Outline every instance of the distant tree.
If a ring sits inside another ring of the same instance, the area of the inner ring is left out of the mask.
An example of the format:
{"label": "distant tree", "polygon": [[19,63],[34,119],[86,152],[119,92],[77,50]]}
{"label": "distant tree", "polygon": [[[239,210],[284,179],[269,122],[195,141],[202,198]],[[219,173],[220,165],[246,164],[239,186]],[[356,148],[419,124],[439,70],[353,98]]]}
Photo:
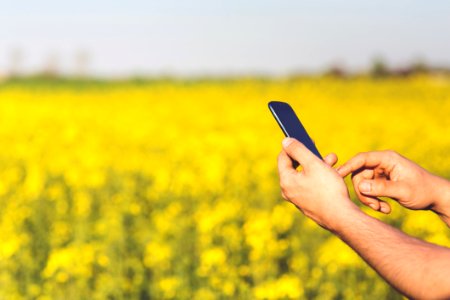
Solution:
{"label": "distant tree", "polygon": [[411,68],[411,72],[414,74],[425,74],[429,72],[430,70],[430,69],[424,60],[419,59],[412,63]]}
{"label": "distant tree", "polygon": [[90,57],[88,52],[83,50],[79,50],[75,55],[75,76],[81,78],[83,78],[87,76],[88,69],[88,65],[90,60]]}
{"label": "distant tree", "polygon": [[50,53],[47,57],[47,58],[44,64],[43,69],[41,73],[43,77],[54,78],[58,77],[59,75],[59,58],[57,54],[55,53]]}
{"label": "distant tree", "polygon": [[370,71],[370,75],[375,78],[380,78],[387,77],[390,73],[386,63],[385,63],[384,59],[380,57],[376,57],[373,61],[372,66]]}
{"label": "distant tree", "polygon": [[10,63],[9,74],[7,74],[11,77],[16,77],[20,76],[23,59],[23,54],[21,50],[22,49],[16,48],[10,52],[9,65]]}
{"label": "distant tree", "polygon": [[343,78],[348,76],[347,72],[344,67],[343,67],[340,65],[335,64],[335,65],[330,66],[328,70],[325,72],[325,76],[335,77],[338,78]]}

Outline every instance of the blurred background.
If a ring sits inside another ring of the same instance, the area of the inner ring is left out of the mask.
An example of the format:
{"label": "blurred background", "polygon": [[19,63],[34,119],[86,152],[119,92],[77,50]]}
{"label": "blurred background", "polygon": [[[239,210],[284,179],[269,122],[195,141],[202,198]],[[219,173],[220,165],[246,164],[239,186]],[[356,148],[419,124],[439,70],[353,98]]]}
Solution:
{"label": "blurred background", "polygon": [[[442,177],[450,178],[450,118],[450,3],[446,1],[281,1],[99,1],[65,3],[58,1],[4,3],[0,12],[0,231],[0,298],[11,299],[293,299],[401,299],[400,295],[377,276],[350,248],[308,219],[280,196],[276,165],[282,134],[267,108],[267,102],[275,99],[292,103],[322,153],[336,152],[341,163],[361,151],[394,149]],[[447,227],[432,213],[407,211],[391,201],[393,212],[386,216],[360,208],[418,238],[448,246],[450,238]],[[353,200],[357,200],[348,181]]]}
{"label": "blurred background", "polygon": [[68,76],[84,75],[100,77],[159,76],[163,75],[184,76],[265,75],[269,76],[301,73],[322,72],[332,67],[339,67],[354,72],[366,71],[375,60],[382,60],[396,69],[403,69],[413,64],[421,63],[436,67],[444,67],[450,65],[448,36],[450,4],[445,1],[433,1],[432,5],[418,1],[379,1],[364,3],[357,1],[261,1],[257,3],[252,1],[197,1],[182,3],[174,1],[81,1],[70,3],[46,0],[38,4],[8,3],[1,13],[1,26],[0,65],[3,75],[27,75],[45,72]]}

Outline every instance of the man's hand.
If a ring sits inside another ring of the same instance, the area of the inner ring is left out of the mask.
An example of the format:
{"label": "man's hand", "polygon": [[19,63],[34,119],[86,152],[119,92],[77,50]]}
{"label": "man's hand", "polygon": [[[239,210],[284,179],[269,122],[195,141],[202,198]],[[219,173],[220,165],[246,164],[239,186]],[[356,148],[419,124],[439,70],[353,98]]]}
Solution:
{"label": "man's hand", "polygon": [[395,152],[391,151],[378,151],[358,154],[336,170],[344,177],[351,173],[353,174],[352,179],[356,194],[362,203],[369,206],[375,210],[388,214],[391,210],[389,204],[376,197],[382,196],[386,196],[396,200],[404,207],[415,210],[426,209],[432,209],[441,215],[448,211],[446,207],[450,199],[446,199],[449,188],[447,181],[430,173],[416,164]]}
{"label": "man's hand", "polygon": [[[325,228],[333,231],[338,224],[339,220],[346,217],[347,213],[358,209],[356,205],[350,200],[347,188],[341,176],[332,167],[337,161],[336,155],[330,154],[322,161],[311,152],[300,142],[292,138],[287,138],[283,140],[283,148],[278,157],[278,167],[283,198],[291,202],[301,210],[306,215]],[[291,158],[299,162],[303,171],[299,172],[293,167]]]}
{"label": "man's hand", "polygon": [[[426,196],[427,192],[434,196],[433,184],[438,183],[431,174],[404,158],[391,152],[377,152],[358,155],[340,168],[340,174],[331,167],[338,161],[336,155],[329,155],[322,161],[295,139],[288,138],[283,141],[283,149],[278,158],[278,166],[283,197],[293,203],[306,215],[335,234],[352,248],[389,283],[406,296],[411,298],[450,299],[450,249],[428,243],[411,237],[398,230],[364,213],[350,200],[346,186],[341,175],[355,174],[353,178],[358,193],[363,197],[361,201],[374,201],[380,208],[380,203],[376,196],[385,195],[402,199],[403,204],[415,209],[424,208],[433,205],[425,199],[433,199]],[[363,179],[371,184],[371,192],[361,192]],[[299,172],[293,167],[291,158],[300,163],[303,169]],[[416,202],[407,202],[412,198]],[[422,190],[426,185],[428,190]],[[421,194],[416,196],[414,192]]]}

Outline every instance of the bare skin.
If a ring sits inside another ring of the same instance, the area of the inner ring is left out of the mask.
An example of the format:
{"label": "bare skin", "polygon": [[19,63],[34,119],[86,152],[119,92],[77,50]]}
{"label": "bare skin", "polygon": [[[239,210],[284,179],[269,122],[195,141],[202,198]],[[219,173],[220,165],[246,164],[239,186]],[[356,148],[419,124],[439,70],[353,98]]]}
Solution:
{"label": "bare skin", "polygon": [[343,165],[337,169],[342,178],[353,173],[352,179],[355,190],[361,202],[375,210],[385,213],[389,213],[391,209],[388,203],[376,197],[383,196],[389,197],[397,201],[406,208],[414,210],[431,210],[438,214],[447,225],[450,226],[450,183],[446,180],[430,173],[416,164],[395,152],[391,151],[373,151],[375,152],[360,153],[348,161]]}
{"label": "bare skin", "polygon": [[[409,236],[398,230],[363,213],[350,199],[343,177],[353,172],[353,182],[362,203],[378,205],[374,209],[383,211],[384,204],[390,209],[386,202],[382,202],[376,196],[392,196],[401,204],[413,209],[433,209],[446,221],[449,212],[445,208],[450,200],[450,186],[448,181],[439,178],[434,180],[435,176],[402,157],[388,153],[391,162],[396,162],[394,168],[388,168],[389,164],[379,164],[375,166],[371,159],[364,159],[364,155],[360,155],[343,165],[338,171],[331,167],[338,161],[336,155],[331,154],[322,161],[311,153],[304,145],[294,139],[286,138],[283,142],[283,149],[278,158],[280,182],[283,197],[320,225],[335,234],[351,247],[390,284],[407,297],[418,298],[450,298],[450,249],[432,244]],[[413,189],[421,189],[420,185],[432,184],[433,191],[420,190],[421,196]],[[303,168],[300,172],[293,168],[291,158],[299,162]],[[370,186],[369,192],[361,186],[364,180],[369,180]],[[383,161],[387,160],[383,155],[376,156]],[[372,177],[366,169],[374,172]],[[388,192],[382,190],[386,185]],[[414,202],[410,201],[412,194]],[[375,170],[378,165],[380,170]]]}

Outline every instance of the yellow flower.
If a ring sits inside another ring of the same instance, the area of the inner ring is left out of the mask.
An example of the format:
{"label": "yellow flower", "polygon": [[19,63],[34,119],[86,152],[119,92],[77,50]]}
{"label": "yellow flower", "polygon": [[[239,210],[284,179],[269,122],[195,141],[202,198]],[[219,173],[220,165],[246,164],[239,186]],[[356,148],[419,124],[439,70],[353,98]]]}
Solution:
{"label": "yellow flower", "polygon": [[283,276],[275,280],[269,281],[262,284],[254,288],[254,294],[255,298],[260,299],[285,299],[283,298],[292,299],[298,299],[302,297],[304,292],[303,286],[298,277],[294,276],[283,275]]}
{"label": "yellow flower", "polygon": [[200,267],[201,273],[207,274],[209,272],[214,268],[218,268],[225,267],[225,264],[227,256],[223,249],[221,248],[216,247],[205,250],[201,255],[200,262]]}
{"label": "yellow flower", "polygon": [[162,278],[159,282],[159,286],[162,292],[163,297],[167,299],[174,298],[176,295],[176,289],[178,288],[179,284],[179,279],[175,277],[164,277],[166,278]]}

